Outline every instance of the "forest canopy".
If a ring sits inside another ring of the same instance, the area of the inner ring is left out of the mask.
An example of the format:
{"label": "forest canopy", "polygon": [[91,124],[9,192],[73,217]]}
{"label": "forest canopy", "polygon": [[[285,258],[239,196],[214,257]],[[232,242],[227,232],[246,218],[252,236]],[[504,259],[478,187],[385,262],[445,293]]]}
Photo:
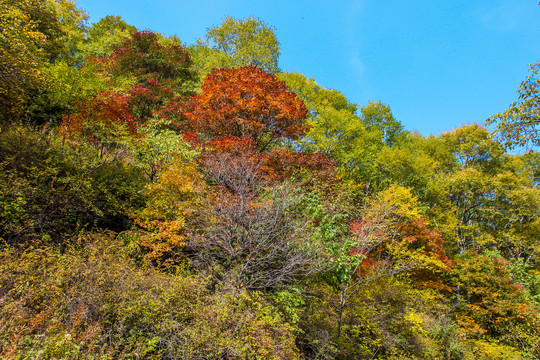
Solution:
{"label": "forest canopy", "polygon": [[121,17],[109,15],[91,24],[85,11],[69,0],[0,0],[0,358],[14,359],[540,359],[540,154],[533,149],[519,154],[513,147],[539,144],[539,62],[531,66],[531,72],[518,89],[518,98],[506,111],[437,135],[425,136],[405,128],[382,98],[358,106],[338,90],[325,88],[305,74],[280,71],[280,44],[274,27],[254,17],[239,19],[227,17],[193,44],[126,23]]}

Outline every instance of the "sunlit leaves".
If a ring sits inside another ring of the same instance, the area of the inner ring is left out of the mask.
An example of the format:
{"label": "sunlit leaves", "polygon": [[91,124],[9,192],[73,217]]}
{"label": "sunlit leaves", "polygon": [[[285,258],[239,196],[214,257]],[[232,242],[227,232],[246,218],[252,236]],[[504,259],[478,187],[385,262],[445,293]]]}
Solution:
{"label": "sunlit leaves", "polygon": [[86,37],[81,45],[79,45],[79,52],[78,56],[85,59],[89,57],[101,57],[108,56],[113,52],[114,48],[120,45],[126,40],[132,36],[132,34],[138,30],[133,26],[128,24],[118,16],[108,15],[98,21],[88,28],[86,32]]}
{"label": "sunlit leaves", "polygon": [[154,120],[148,125],[139,130],[140,136],[132,139],[129,144],[132,151],[144,170],[150,181],[154,181],[164,169],[176,159],[179,159],[190,162],[198,153],[197,149],[192,149],[187,142],[183,141],[181,137],[175,132],[169,129],[159,127],[160,121]]}
{"label": "sunlit leaves", "polygon": [[39,70],[40,63],[43,59],[45,54],[40,48],[45,42],[46,38],[44,34],[39,31],[36,24],[25,10],[22,1],[13,3],[12,1],[2,0],[0,4],[2,9],[0,15],[0,107],[3,121],[9,121],[8,117],[20,116],[23,110],[22,106],[27,99],[29,91],[43,82],[43,76]]}
{"label": "sunlit leaves", "polygon": [[381,133],[383,142],[390,147],[395,144],[403,134],[403,127],[401,123],[394,118],[389,106],[377,101],[377,103],[370,101],[367,106],[362,106],[360,110],[362,117],[364,123],[368,129],[378,131]]}
{"label": "sunlit leaves", "polygon": [[506,147],[511,148],[528,145],[536,146],[540,145],[539,127],[540,123],[540,79],[537,74],[540,68],[540,62],[530,65],[531,73],[521,84],[518,90],[519,96],[519,100],[511,104],[508,109],[487,119],[487,124],[497,124],[496,130],[502,139]]}
{"label": "sunlit leaves", "polygon": [[207,76],[202,87],[202,92],[192,99],[191,110],[185,113],[189,125],[197,132],[208,138],[214,138],[233,137],[238,138],[247,137],[255,141],[257,147],[261,152],[282,139],[297,139],[308,128],[304,122],[307,111],[302,101],[293,93],[289,91],[287,86],[273,75],[253,66],[243,67],[244,68],[215,70]]}
{"label": "sunlit leaves", "polygon": [[182,45],[175,43],[162,44],[158,34],[145,30],[134,33],[115,48],[111,55],[103,58],[94,58],[94,62],[103,69],[105,75],[110,76],[111,84],[122,88],[131,87],[137,83],[149,80],[155,80],[179,93],[190,93],[195,76],[191,69],[191,61],[189,53]]}
{"label": "sunlit leaves", "polygon": [[343,177],[366,184],[366,193],[381,189],[383,181],[378,170],[378,161],[377,156],[387,146],[391,146],[404,136],[402,132],[402,126],[393,116],[388,106],[381,103],[370,102],[366,107],[362,106],[358,115],[357,105],[352,103],[339,91],[325,88],[317,84],[314,80],[297,73],[287,73],[279,75],[306,104],[309,112],[308,121],[310,128],[304,137],[292,145],[308,152],[322,152],[334,160]]}
{"label": "sunlit leaves", "polygon": [[225,18],[220,26],[216,26],[209,29],[205,38],[205,42],[210,44],[214,48],[222,52],[231,57],[234,66],[240,67],[251,65],[258,66],[265,70],[273,73],[278,70],[278,58],[280,54],[279,43],[275,34],[276,29],[253,17],[237,20],[231,17]]}
{"label": "sunlit leaves", "polygon": [[486,334],[507,339],[511,341],[517,341],[518,346],[526,347],[526,331],[538,321],[538,313],[531,304],[527,302],[522,286],[513,281],[510,272],[510,264],[496,252],[485,252],[480,254],[469,252],[460,258],[454,271],[457,285],[461,288],[457,295],[460,313],[458,319],[462,325],[466,328],[472,336]]}
{"label": "sunlit leaves", "polygon": [[135,238],[135,245],[139,250],[139,254],[148,259],[155,261],[163,261],[177,256],[179,251],[185,246],[188,239],[187,223],[190,217],[203,206],[204,187],[201,175],[191,163],[183,163],[180,158],[176,160],[163,171],[156,182],[148,185],[146,193],[148,200],[144,209],[133,214],[136,223],[139,229],[131,235]]}

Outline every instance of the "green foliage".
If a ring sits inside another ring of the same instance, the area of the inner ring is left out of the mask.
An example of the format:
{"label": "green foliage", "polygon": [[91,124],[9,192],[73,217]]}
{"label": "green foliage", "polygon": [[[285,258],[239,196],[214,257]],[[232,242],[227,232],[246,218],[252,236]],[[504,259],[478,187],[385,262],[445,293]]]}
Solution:
{"label": "green foliage", "polygon": [[219,359],[223,358],[238,359],[299,358],[292,336],[292,328],[282,320],[278,312],[260,295],[243,293],[236,297],[210,293],[205,287],[206,281],[203,277],[191,275],[180,271],[167,275],[152,269],[138,269],[127,255],[124,246],[109,234],[89,234],[72,240],[79,246],[61,255],[48,248],[34,249],[19,253],[10,247],[0,254],[0,292],[4,296],[0,309],[0,355],[4,358],[27,358],[33,356],[52,358],[80,358],[130,359],[138,357],[149,359],[171,359],[194,358]]}
{"label": "green foliage", "polygon": [[140,164],[150,181],[154,181],[162,171],[165,166],[172,163],[175,158],[179,158],[187,162],[193,160],[199,151],[192,149],[176,132],[163,127],[164,123],[156,119],[152,119],[147,126],[143,127],[140,131],[141,136],[130,140],[132,142],[131,147],[136,159]]}
{"label": "green foliage", "polygon": [[[311,152],[321,152],[338,161],[340,165],[347,165],[346,155],[351,147],[359,144],[350,136],[359,135],[367,132],[361,121],[355,114],[357,105],[349,103],[345,96],[337,91],[326,89],[318,85],[314,80],[297,73],[287,73],[278,75],[299,98],[303,100],[309,112],[308,121],[310,128],[305,137],[301,140],[299,145],[303,150]],[[362,146],[358,146],[368,152],[369,146],[360,140]]]}
{"label": "green foliage", "polygon": [[208,46],[203,43],[198,43],[187,48],[193,60],[193,68],[199,75],[199,84],[201,85],[206,77],[213,69],[230,68],[234,67],[235,65],[232,57],[224,52]]}
{"label": "green foliage", "polygon": [[[32,122],[40,124],[49,121],[49,117],[54,117],[72,103],[66,103],[66,92],[75,95],[71,88],[91,88],[75,79],[76,69],[70,67],[76,64],[75,55],[78,45],[84,36],[85,23],[87,16],[85,12],[76,8],[74,2],[65,0],[57,1],[52,0],[42,1],[2,1],[0,14],[2,18],[0,31],[1,35],[0,58],[0,103],[1,113],[0,121],[10,123],[28,117]],[[96,83],[87,75],[83,82]]]}
{"label": "green foliage", "polygon": [[518,90],[519,96],[519,100],[511,104],[508,109],[487,119],[487,124],[497,124],[496,131],[499,135],[507,148],[511,148],[528,145],[536,146],[540,145],[539,131],[538,127],[540,123],[540,108],[539,104],[540,94],[540,79],[537,74],[540,68],[540,63],[530,64],[531,74],[522,82]]}
{"label": "green foliage", "polygon": [[434,176],[437,169],[437,162],[423,151],[420,146],[426,140],[414,135],[408,135],[401,138],[399,146],[387,147],[383,147],[376,155],[376,167],[378,175],[378,180],[381,185],[385,187],[391,184],[398,184],[412,189],[413,193],[421,199],[425,201],[428,190],[428,187]]}
{"label": "green foliage", "polygon": [[50,17],[38,20],[40,24],[39,26],[47,36],[48,41],[45,47],[51,63],[58,61],[66,61],[74,65],[78,64],[77,54],[79,45],[84,39],[88,17],[85,11],[77,8],[74,0],[48,0],[44,2],[52,15],[52,18]]}
{"label": "green foliage", "polygon": [[297,73],[285,73],[278,76],[304,101],[309,111],[308,123],[311,127],[304,137],[291,146],[309,152],[321,152],[337,162],[337,166],[344,178],[352,179],[365,185],[367,193],[379,190],[384,187],[385,180],[377,167],[385,163],[385,159],[379,156],[388,146],[392,146],[404,136],[401,124],[395,120],[388,106],[381,103],[370,102],[367,106],[360,108],[360,115],[357,114],[357,105],[349,102],[344,95],[338,91],[324,88],[317,84],[314,80]]}
{"label": "green foliage", "polygon": [[386,145],[391,146],[395,145],[403,134],[403,126],[396,120],[391,112],[390,107],[379,102],[376,103],[371,101],[366,106],[362,106],[360,110],[361,112],[363,121],[368,129],[373,129],[381,132],[383,141]]}
{"label": "green foliage", "polygon": [[386,277],[375,280],[367,287],[363,287],[350,298],[350,303],[342,315],[342,330],[340,336],[336,337],[336,326],[339,313],[334,310],[341,297],[329,288],[317,284],[309,289],[310,297],[306,299],[305,309],[299,325],[302,331],[298,336],[299,347],[309,358],[330,359],[369,359],[373,358],[384,359],[461,359],[463,355],[463,345],[449,316],[449,306],[443,298],[430,290],[415,290],[403,279]]}
{"label": "green foliage", "polygon": [[538,305],[540,305],[540,275],[536,270],[535,272],[533,268],[525,259],[521,258],[522,259],[515,259],[511,262],[511,266],[510,271],[515,282],[523,287],[529,298]]}
{"label": "green foliage", "polygon": [[89,57],[102,57],[111,55],[115,48],[120,45],[126,40],[132,36],[137,30],[134,26],[127,24],[121,17],[109,15],[104,17],[97,22],[88,27],[86,33],[86,37],[83,42],[79,47],[78,58],[85,59]]}
{"label": "green foliage", "polygon": [[22,128],[11,128],[0,134],[0,150],[4,157],[0,165],[0,207],[5,217],[0,226],[0,237],[9,243],[29,244],[33,241],[42,239],[46,242],[64,243],[66,236],[95,226],[120,229],[124,227],[128,210],[141,205],[142,201],[140,191],[144,184],[138,171],[130,165],[116,161],[109,161],[97,158],[92,150],[82,145],[73,147],[61,144],[59,140],[53,137]]}
{"label": "green foliage", "polygon": [[275,28],[270,26],[252,16],[248,18],[237,20],[231,17],[225,18],[220,26],[215,26],[208,29],[205,39],[201,44],[209,45],[212,48],[221,51],[232,58],[232,62],[235,67],[239,67],[251,65],[259,66],[266,71],[273,73],[278,71],[278,59],[280,54],[279,43],[275,34]]}
{"label": "green foliage", "polygon": [[0,357],[7,359],[47,358],[60,359],[522,359],[540,358],[540,153],[531,150],[522,155],[509,155],[504,148],[538,143],[538,64],[531,66],[531,74],[519,87],[519,101],[487,121],[498,124],[496,136],[476,123],[429,138],[405,131],[386,104],[372,101],[359,108],[337,90],[326,89],[300,73],[277,74],[280,49],[274,28],[255,18],[225,19],[222,24],[208,29],[206,37],[187,49],[177,36],[166,37],[147,30],[139,31],[116,16],[108,16],[88,27],[86,13],[69,0],[0,0]]}
{"label": "green foliage", "polygon": [[38,125],[49,124],[58,125],[63,117],[69,116],[75,111],[78,104],[89,99],[99,91],[105,88],[103,79],[95,76],[93,67],[89,66],[85,66],[80,69],[75,68],[64,61],[59,61],[42,69],[42,73],[47,79],[46,86],[43,86],[36,94],[27,110],[27,117],[32,124]]}
{"label": "green foliage", "polygon": [[464,359],[501,360],[505,359],[518,360],[532,359],[528,354],[519,351],[514,347],[503,344],[493,341],[476,340],[476,341],[465,342],[464,346],[466,350],[463,359]]}
{"label": "green foliage", "polygon": [[0,16],[0,37],[1,41],[0,52],[0,120],[4,122],[9,122],[22,115],[24,104],[27,100],[29,90],[36,88],[43,82],[43,76],[39,69],[41,63],[44,59],[44,53],[40,47],[46,41],[46,36],[37,29],[36,23],[32,21],[31,17],[24,7],[25,2],[21,1],[1,0],[0,5],[1,9]]}

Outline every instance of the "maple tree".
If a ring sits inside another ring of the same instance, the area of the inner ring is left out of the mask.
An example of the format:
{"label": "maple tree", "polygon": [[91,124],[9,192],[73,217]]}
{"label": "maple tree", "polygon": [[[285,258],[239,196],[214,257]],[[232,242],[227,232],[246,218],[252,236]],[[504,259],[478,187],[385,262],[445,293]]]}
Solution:
{"label": "maple tree", "polygon": [[123,94],[106,91],[101,91],[89,100],[79,104],[76,113],[64,117],[60,129],[60,135],[64,139],[75,136],[84,138],[89,143],[100,149],[101,154],[110,147],[114,147],[114,144],[120,137],[129,133],[133,135],[137,132],[138,125],[135,118],[129,109],[129,98]]}
{"label": "maple tree", "polygon": [[60,133],[64,139],[72,135],[85,137],[90,143],[102,148],[119,141],[122,136],[127,135],[134,137],[142,135],[140,128],[153,120],[153,127],[158,123],[157,119],[164,119],[161,122],[163,127],[177,128],[175,120],[180,116],[180,110],[185,100],[184,96],[174,94],[174,91],[160,82],[153,79],[149,79],[132,86],[127,92],[101,91],[77,104],[74,112],[63,117],[60,129]]}
{"label": "maple tree", "polygon": [[530,343],[531,339],[528,333],[535,333],[537,324],[540,319],[538,311],[526,297],[524,287],[513,279],[509,270],[509,263],[496,251],[486,251],[480,254],[473,251],[469,251],[459,258],[453,272],[454,280],[460,291],[457,298],[458,322],[468,330],[469,336],[474,337],[488,334],[496,338],[504,339],[530,351],[537,356],[540,350],[537,343]]}
{"label": "maple tree", "polygon": [[303,121],[308,113],[304,103],[293,94],[285,84],[276,77],[254,66],[248,66],[236,69],[225,69],[215,70],[207,76],[203,84],[201,93],[194,96],[188,109],[184,114],[187,119],[190,128],[208,138],[232,137],[237,138],[248,137],[254,141],[258,150],[263,151],[280,140],[285,139],[297,139],[307,130],[307,126]]}
{"label": "maple tree", "polygon": [[146,193],[148,200],[146,206],[132,215],[139,229],[131,234],[139,253],[146,259],[153,261],[163,261],[176,255],[186,245],[189,219],[202,206],[204,190],[201,175],[190,162],[184,162],[176,158],[163,172],[159,177],[158,181],[147,186]]}

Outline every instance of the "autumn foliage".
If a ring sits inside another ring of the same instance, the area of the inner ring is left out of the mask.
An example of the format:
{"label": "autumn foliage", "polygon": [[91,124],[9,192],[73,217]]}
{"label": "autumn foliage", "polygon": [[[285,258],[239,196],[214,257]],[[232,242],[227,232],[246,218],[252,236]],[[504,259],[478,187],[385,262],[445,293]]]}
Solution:
{"label": "autumn foliage", "polygon": [[116,48],[112,54],[108,57],[93,60],[102,64],[111,76],[124,76],[127,74],[134,76],[141,81],[155,79],[161,82],[166,81],[170,84],[175,82],[178,84],[192,79],[194,75],[190,68],[191,64],[190,56],[185,47],[178,45],[171,45],[165,46],[159,42],[158,34],[145,30],[134,33],[132,37]]}
{"label": "autumn foliage", "polygon": [[236,69],[223,69],[215,70],[207,76],[202,86],[202,92],[194,97],[185,115],[191,128],[209,138],[233,137],[237,138],[248,137],[254,141],[258,150],[263,151],[272,143],[282,138],[297,139],[308,129],[304,120],[307,115],[307,109],[303,103],[294,93],[290,92],[287,86],[275,76],[253,66],[248,66]]}
{"label": "autumn foliage", "polygon": [[[246,20],[225,19],[221,27],[209,28],[206,40],[185,48],[178,38],[136,29],[113,16],[87,27],[85,12],[76,9],[74,0],[0,0],[0,65],[0,359],[322,359],[445,359],[540,359],[540,153],[509,154],[491,132],[476,123],[429,138],[406,130],[381,101],[358,107],[337,90],[326,89],[301,74],[279,74],[279,44],[271,27],[252,17]],[[520,103],[497,117],[502,135],[515,124],[511,116],[528,104],[523,91]],[[528,129],[505,145],[538,141]],[[534,76],[521,86],[530,91]]]}

